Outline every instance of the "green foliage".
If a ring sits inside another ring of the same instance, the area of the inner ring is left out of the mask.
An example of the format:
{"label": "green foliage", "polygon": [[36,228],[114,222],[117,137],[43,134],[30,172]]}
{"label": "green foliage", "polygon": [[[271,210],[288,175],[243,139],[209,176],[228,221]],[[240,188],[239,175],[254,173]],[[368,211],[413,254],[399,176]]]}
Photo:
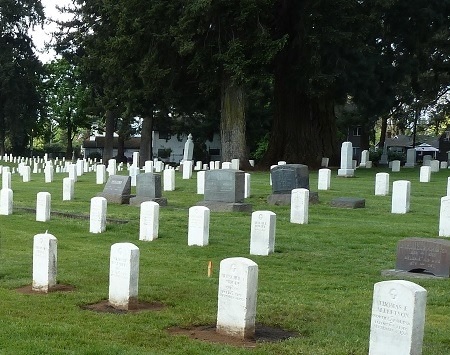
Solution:
{"label": "green foliage", "polygon": [[101,153],[97,152],[91,152],[88,156],[87,158],[92,159],[99,162],[102,158],[102,157]]}
{"label": "green foliage", "polygon": [[256,159],[257,160],[261,160],[265,153],[266,153],[269,142],[269,134],[267,134],[259,140],[257,144],[256,151],[251,154],[252,158]]}

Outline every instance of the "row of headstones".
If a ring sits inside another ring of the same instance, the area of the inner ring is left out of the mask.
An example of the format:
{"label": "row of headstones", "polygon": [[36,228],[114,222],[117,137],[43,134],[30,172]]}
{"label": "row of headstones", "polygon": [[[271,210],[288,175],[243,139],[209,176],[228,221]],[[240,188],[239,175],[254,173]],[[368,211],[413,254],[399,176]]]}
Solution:
{"label": "row of headstones", "polygon": [[[413,282],[402,280],[392,280],[375,283],[374,288],[372,306],[369,346],[369,354],[421,354],[424,332],[427,290]],[[259,266],[250,259],[239,257],[225,258],[220,262],[216,332],[239,338],[254,338],[255,332],[258,280]],[[125,310],[133,309],[138,302],[139,270],[139,248],[131,243],[116,243],[111,246],[109,276],[109,303],[115,308]],[[33,274],[32,289],[39,292],[47,292],[56,285],[57,271],[57,240],[52,234],[39,234],[34,237],[33,250]]]}

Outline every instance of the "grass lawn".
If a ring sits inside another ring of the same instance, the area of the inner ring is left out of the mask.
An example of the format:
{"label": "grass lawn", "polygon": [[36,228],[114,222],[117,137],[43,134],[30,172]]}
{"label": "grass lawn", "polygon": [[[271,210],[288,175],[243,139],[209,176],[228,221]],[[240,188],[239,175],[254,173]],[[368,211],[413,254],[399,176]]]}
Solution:
{"label": "grass lawn", "polygon": [[[419,168],[403,169],[398,173],[390,173],[390,182],[397,180],[411,180],[411,211],[405,215],[391,214],[391,196],[374,196],[375,173],[388,170],[374,169],[356,170],[356,178],[338,178],[336,169],[332,170],[331,191],[319,191],[319,203],[309,207],[309,225],[298,225],[289,223],[289,206],[270,206],[265,201],[271,191],[268,172],[253,172],[251,179],[252,196],[246,202],[253,204],[253,210],[270,210],[277,214],[275,253],[269,256],[249,256],[250,213],[211,213],[209,247],[187,247],[188,209],[203,198],[196,194],[196,179],[183,180],[178,172],[176,178],[176,190],[162,193],[168,200],[168,206],[160,208],[159,238],[151,242],[139,241],[139,207],[108,204],[107,218],[129,220],[127,224],[109,223],[103,234],[89,234],[89,220],[53,216],[49,222],[36,222],[34,214],[22,208],[35,208],[37,192],[48,191],[52,196],[52,210],[88,215],[91,200],[104,186],[95,184],[95,173],[89,173],[77,178],[74,201],[62,201],[62,180],[68,174],[56,174],[54,183],[44,183],[44,174],[33,174],[31,183],[23,183],[17,174],[13,174],[14,215],[0,217],[0,354],[326,354],[368,354],[373,284],[388,279],[380,275],[382,270],[395,268],[397,241],[409,237],[438,238],[440,198],[445,195],[449,170],[433,173],[430,183],[419,183]],[[166,330],[173,326],[211,325],[215,324],[217,308],[218,266],[222,259],[237,256],[250,258],[260,266],[256,323],[297,332],[300,336],[281,342],[259,344],[253,349],[238,348],[221,344],[206,343],[183,336],[170,336]],[[118,242],[133,242],[140,250],[139,301],[164,303],[165,309],[129,314],[98,313],[82,309],[81,306],[98,302],[108,298],[109,254],[111,245]],[[411,279],[428,290],[423,355],[450,354],[450,280]],[[15,289],[32,283],[32,251],[33,235],[47,231],[58,239],[58,283],[75,286],[75,291],[44,294],[22,294]],[[342,197],[365,197],[367,208],[354,210],[330,208],[331,198]],[[317,171],[310,171],[311,191],[317,191]],[[207,277],[208,261],[212,261],[214,268],[212,277]]]}

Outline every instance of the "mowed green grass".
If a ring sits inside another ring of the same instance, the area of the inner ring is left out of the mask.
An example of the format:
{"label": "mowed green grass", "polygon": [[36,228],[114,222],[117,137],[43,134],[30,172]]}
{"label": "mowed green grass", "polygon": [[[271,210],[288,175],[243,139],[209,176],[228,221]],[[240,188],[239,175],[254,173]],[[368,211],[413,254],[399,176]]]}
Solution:
{"label": "mowed green grass", "polygon": [[[253,210],[270,210],[277,214],[275,253],[266,257],[249,255],[249,244],[251,215],[247,213],[211,213],[210,232],[210,245],[205,247],[187,247],[188,209],[203,198],[196,194],[196,179],[185,180],[177,173],[175,191],[162,193],[168,200],[168,206],[160,209],[159,238],[152,242],[139,242],[139,207],[108,204],[107,218],[129,220],[126,224],[109,223],[104,234],[89,234],[89,220],[54,217],[47,223],[35,222],[35,215],[19,208],[35,207],[37,192],[48,191],[52,196],[52,210],[89,216],[90,201],[104,186],[95,184],[95,172],[78,177],[74,201],[62,201],[62,180],[68,174],[56,174],[54,183],[45,184],[43,174],[32,175],[32,181],[24,184],[16,173],[12,179],[15,211],[13,215],[0,217],[0,354],[309,354],[368,354],[373,284],[387,279],[380,275],[382,270],[394,268],[397,241],[409,237],[437,238],[438,232],[440,198],[445,195],[450,169],[433,174],[430,183],[419,183],[419,168],[390,173],[391,188],[393,180],[411,180],[411,211],[404,215],[391,214],[391,196],[374,196],[375,174],[383,169],[356,170],[356,178],[338,178],[336,168],[332,172],[331,191],[319,191],[319,203],[309,207],[309,225],[298,225],[289,223],[290,206],[270,206],[265,201],[271,191],[268,172],[251,172],[252,196],[246,201],[253,205]],[[255,349],[245,349],[219,344],[206,343],[183,336],[170,336],[166,330],[173,326],[212,325],[216,322],[219,262],[226,257],[248,257],[260,266],[256,323],[298,332],[299,336],[282,342],[258,344]],[[118,242],[133,242],[140,250],[139,301],[161,302],[166,306],[163,310],[126,314],[105,314],[83,310],[81,306],[101,301],[108,298],[109,254],[111,245]],[[423,354],[450,354],[450,280],[415,279],[411,280],[427,289],[428,295]],[[58,282],[75,286],[74,292],[57,292],[46,294],[21,294],[15,289],[32,283],[32,251],[33,235],[47,231],[58,239]],[[354,210],[330,208],[331,198],[342,197],[365,197],[367,208]],[[310,188],[317,192],[317,171],[310,171]],[[214,270],[211,278],[207,277],[208,260],[213,262]]]}

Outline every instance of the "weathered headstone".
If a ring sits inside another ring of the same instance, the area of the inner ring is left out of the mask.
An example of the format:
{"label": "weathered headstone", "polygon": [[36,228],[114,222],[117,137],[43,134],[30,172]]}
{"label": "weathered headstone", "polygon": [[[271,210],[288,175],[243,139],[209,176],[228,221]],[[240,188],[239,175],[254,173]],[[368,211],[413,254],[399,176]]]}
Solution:
{"label": "weathered headstone", "polygon": [[331,208],[332,207],[341,208],[348,208],[352,209],[361,208],[365,208],[365,200],[364,198],[352,197],[336,197],[338,198],[333,198],[330,203]]}
{"label": "weathered headstone", "polygon": [[192,161],[193,157],[194,142],[193,142],[191,133],[189,134],[186,142],[184,147],[183,156],[183,161]]}
{"label": "weathered headstone", "polygon": [[125,204],[129,204],[131,195],[131,179],[129,176],[115,175],[110,175],[103,191],[96,196],[103,197],[107,199],[108,203]]}
{"label": "weathered headstone", "polygon": [[77,176],[82,176],[84,173],[84,160],[80,159],[78,159],[76,163],[76,172]]}
{"label": "weathered headstone", "polygon": [[13,192],[11,189],[7,188],[2,188],[0,191],[0,215],[11,215],[13,212]]}
{"label": "weathered headstone", "polygon": [[103,233],[106,229],[106,222],[107,202],[106,198],[102,197],[91,197],[90,212],[90,228],[89,233]]}
{"label": "weathered headstone", "polygon": [[63,179],[63,201],[70,201],[73,199],[74,195],[74,182],[71,178],[67,177]]}
{"label": "weathered headstone", "polygon": [[385,196],[389,195],[389,189],[390,185],[389,178],[389,174],[387,173],[378,173],[376,174],[375,185],[375,196]]}
{"label": "weathered headstone", "polygon": [[232,167],[231,162],[222,162],[222,167],[220,168],[225,169],[232,169]]}
{"label": "weathered headstone", "polygon": [[37,194],[36,207],[36,221],[45,222],[49,221],[50,219],[51,203],[51,194],[48,192],[40,192]]}
{"label": "weathered headstone", "polygon": [[291,196],[290,217],[290,222],[297,224],[308,224],[309,210],[309,190],[302,188],[292,190]]}
{"label": "weathered headstone", "polygon": [[433,173],[434,172],[439,172],[440,168],[440,164],[438,160],[431,160],[430,163],[431,172]]}
{"label": "weathered headstone", "polygon": [[401,240],[397,244],[397,254],[395,271],[413,272],[415,274],[431,274],[435,276],[450,278],[450,240],[447,240],[435,238],[406,238]]}
{"label": "weathered headstone", "polygon": [[416,152],[414,148],[411,148],[407,150],[407,159],[405,165],[406,168],[410,168],[415,166],[416,164]]}
{"label": "weathered headstone", "polygon": [[392,194],[392,202],[391,213],[398,214],[404,214],[410,211],[410,192],[411,182],[404,180],[398,180],[393,183]]}
{"label": "weathered headstone", "polygon": [[246,258],[237,257],[222,260],[220,264],[219,284],[218,293],[218,306],[216,330],[219,333],[228,335],[244,339],[253,337],[255,333],[255,326],[258,278],[258,265],[251,260]]}
{"label": "weathered headstone", "polygon": [[422,165],[425,166],[430,166],[431,160],[432,160],[432,156],[430,155],[424,155],[423,157],[423,161]]}
{"label": "weathered headstone", "polygon": [[110,177],[117,174],[117,163],[115,159],[109,159],[108,162],[107,171]]}
{"label": "weathered headstone", "polygon": [[147,173],[153,173],[153,161],[145,161],[144,166],[144,172]]}
{"label": "weathered headstone", "polygon": [[393,160],[392,163],[392,172],[400,172],[400,162],[401,164],[400,160]]}
{"label": "weathered headstone", "polygon": [[238,159],[232,159],[231,162],[231,169],[235,170],[239,170],[240,166],[240,160]]}
{"label": "weathered headstone", "polygon": [[247,173],[245,173],[244,176],[245,176],[244,193],[244,198],[249,198],[251,195],[251,174]]}
{"label": "weathered headstone", "polygon": [[139,156],[139,152],[133,152],[132,159],[132,165],[136,167],[140,167]]}
{"label": "weathered headstone", "polygon": [[331,169],[325,168],[321,168],[323,169],[319,169],[318,174],[318,190],[328,190],[330,189],[331,175]]}
{"label": "weathered headstone", "polygon": [[30,166],[24,166],[22,170],[22,181],[25,182],[29,182],[31,179],[31,170]]}
{"label": "weathered headstone", "polygon": [[189,208],[188,227],[188,246],[205,246],[209,244],[209,231],[210,215],[210,211],[208,207],[202,206],[194,206]]}
{"label": "weathered headstone", "polygon": [[439,236],[444,237],[450,237],[450,196],[446,196],[441,198],[440,210],[439,227]]}
{"label": "weathered headstone", "polygon": [[52,183],[53,181],[54,174],[54,170],[52,165],[49,164],[45,166],[44,171],[44,179],[45,183]]}
{"label": "weathered headstone", "polygon": [[115,309],[130,310],[136,308],[138,301],[139,262],[139,248],[135,245],[131,243],[116,243],[111,246],[110,259],[109,286],[109,302]]}
{"label": "weathered headstone", "polygon": [[367,150],[363,150],[361,153],[361,159],[359,167],[366,167],[367,161],[369,161],[369,151]]}
{"label": "weathered headstone", "polygon": [[345,177],[352,177],[354,176],[354,172],[352,159],[353,155],[353,150],[352,143],[350,142],[343,142],[341,148],[341,158],[340,169],[338,169],[338,176]]}
{"label": "weathered headstone", "polygon": [[190,179],[192,176],[193,165],[193,161],[191,160],[185,160],[187,161],[183,161],[183,167],[182,178],[185,179]]}
{"label": "weathered headstone", "polygon": [[329,160],[329,158],[327,157],[322,157],[321,162],[321,167],[328,168]]}
{"label": "weathered headstone", "polygon": [[77,182],[77,165],[75,164],[69,164],[67,165],[69,177],[70,178],[76,182]]}
{"label": "weathered headstone", "polygon": [[213,170],[205,171],[205,187],[204,200],[196,204],[208,207],[212,211],[226,211],[247,212],[251,211],[252,208],[250,204],[244,203],[245,189],[245,176],[243,171],[239,171],[228,169],[217,169]]}
{"label": "weathered headstone", "polygon": [[420,169],[419,181],[427,183],[430,182],[431,178],[431,167],[429,166],[421,166]]}
{"label": "weathered headstone", "polygon": [[132,165],[129,169],[129,175],[131,179],[130,184],[131,182],[131,186],[136,186],[136,183],[137,175],[139,175],[140,171],[139,167]]}
{"label": "weathered headstone", "polygon": [[376,283],[374,287],[370,332],[369,355],[385,355],[389,354],[402,355],[420,355],[422,352],[422,346],[424,329],[427,291],[422,287],[412,282],[403,280],[391,280]]}
{"label": "weathered headstone", "polygon": [[250,254],[255,255],[268,255],[274,252],[275,239],[276,231],[276,214],[270,211],[256,211],[252,213],[251,224],[250,250]]}
{"label": "weathered headstone", "polygon": [[2,178],[2,188],[11,189],[11,173],[9,170],[9,166],[7,171],[6,169],[5,171],[5,167],[3,167]]}
{"label": "weathered headstone", "polygon": [[136,192],[136,196],[130,199],[130,205],[136,206],[140,206],[141,203],[147,201],[152,201],[156,202],[162,206],[167,206],[167,199],[162,197],[161,175],[154,173],[145,173],[137,175]]}
{"label": "weathered headstone", "polygon": [[56,285],[57,267],[57,240],[53,235],[45,233],[46,234],[38,234],[34,236],[33,245],[33,271],[32,290],[47,293],[50,289]]}
{"label": "weathered headstone", "polygon": [[448,162],[445,161],[441,161],[440,164],[440,169],[447,169],[448,167]]}

